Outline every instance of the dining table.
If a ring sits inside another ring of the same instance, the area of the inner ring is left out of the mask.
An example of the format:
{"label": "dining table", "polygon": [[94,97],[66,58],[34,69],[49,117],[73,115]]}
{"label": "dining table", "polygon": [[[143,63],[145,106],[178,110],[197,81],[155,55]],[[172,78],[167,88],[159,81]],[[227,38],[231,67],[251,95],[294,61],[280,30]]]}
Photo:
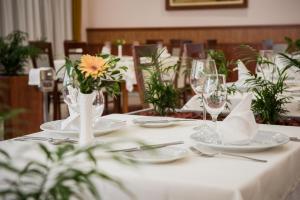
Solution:
{"label": "dining table", "polygon": [[[112,160],[99,159],[101,169],[121,181],[124,186],[131,192],[135,199],[156,200],[180,200],[184,199],[193,200],[205,199],[206,200],[293,200],[300,199],[300,142],[290,141],[279,146],[261,151],[247,152],[234,152],[246,156],[253,157],[259,159],[266,160],[266,162],[257,162],[242,158],[220,155],[209,157],[202,156],[190,150],[190,147],[199,145],[200,144],[190,136],[197,130],[193,129],[203,123],[210,123],[199,120],[183,121],[178,121],[169,126],[163,127],[145,127],[133,122],[143,116],[123,114],[112,114],[103,117],[103,119],[110,120],[119,120],[127,124],[120,129],[100,136],[96,136],[94,142],[98,142],[107,143],[115,141],[121,141],[140,140],[148,144],[164,143],[177,141],[181,141],[184,143],[172,146],[186,152],[183,157],[172,162],[152,163],[138,162],[132,166],[130,165],[124,165]],[[22,150],[27,149],[32,149],[30,155],[36,159],[39,159],[37,150],[33,148],[38,141],[23,140],[19,141],[13,139],[0,142],[0,148],[10,152],[14,159],[22,155]],[[104,181],[97,181],[97,187],[103,199],[131,199],[133,198],[116,186]],[[259,130],[284,134],[288,137],[300,137],[300,127],[259,124]],[[44,131],[32,134],[28,136],[59,138],[63,138],[67,137],[78,141],[79,134],[68,134],[57,131]],[[47,145],[55,149],[55,146],[45,141],[41,141]],[[125,142],[124,146],[119,147],[129,147]]]}

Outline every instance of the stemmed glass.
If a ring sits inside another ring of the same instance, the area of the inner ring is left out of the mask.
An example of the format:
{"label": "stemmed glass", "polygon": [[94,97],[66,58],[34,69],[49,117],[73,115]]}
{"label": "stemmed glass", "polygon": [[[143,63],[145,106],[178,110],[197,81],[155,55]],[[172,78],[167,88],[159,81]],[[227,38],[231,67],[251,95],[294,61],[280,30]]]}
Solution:
{"label": "stemmed glass", "polygon": [[269,62],[270,63],[266,63],[258,64],[256,68],[256,73],[261,73],[264,79],[272,81],[273,79],[273,77],[275,70],[276,69],[274,64],[275,60],[275,56],[273,50],[260,50],[259,55],[260,53],[260,55],[264,62],[265,61]]}
{"label": "stemmed glass", "polygon": [[[214,60],[210,59],[194,59],[192,62],[192,66],[190,74],[190,84],[194,92],[201,98],[203,104],[203,102],[202,96],[205,77],[208,74],[217,74],[217,70],[216,65]],[[203,109],[203,119],[205,122],[206,118],[206,110],[202,103]],[[200,128],[202,127],[197,127],[195,128],[196,130]]]}
{"label": "stemmed glass", "polygon": [[[218,74],[218,75],[214,74],[210,74],[205,76],[205,78],[203,88],[203,100],[204,106],[209,114],[211,115],[215,130],[217,133],[217,118],[220,113],[224,110],[226,103],[227,92],[226,85],[225,76],[223,75]],[[222,137],[220,134],[221,143],[223,142]]]}

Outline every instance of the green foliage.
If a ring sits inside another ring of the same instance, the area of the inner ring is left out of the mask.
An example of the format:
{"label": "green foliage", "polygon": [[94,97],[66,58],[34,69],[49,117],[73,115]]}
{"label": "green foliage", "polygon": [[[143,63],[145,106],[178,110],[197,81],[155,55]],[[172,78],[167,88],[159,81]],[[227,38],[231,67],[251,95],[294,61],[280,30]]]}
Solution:
{"label": "green foliage", "polygon": [[[103,144],[99,144],[82,148],[76,148],[72,145],[59,146],[58,148],[50,149],[46,146],[40,143],[38,146],[39,152],[43,157],[39,159],[26,159],[24,165],[20,166],[20,162],[24,159],[18,161],[19,164],[15,163],[12,157],[5,151],[0,148],[0,172],[3,176],[0,179],[2,185],[0,191],[0,199],[20,199],[47,200],[88,199],[101,199],[99,188],[96,188],[96,181],[101,180],[106,181],[120,188],[129,195],[132,195],[130,193],[119,181],[112,177],[99,167],[100,165],[95,156],[95,151],[109,148]],[[115,153],[110,158],[127,165],[133,164],[131,161],[123,159]]]}
{"label": "green foliage", "polygon": [[177,64],[172,66],[164,67],[164,60],[160,59],[160,55],[162,54],[163,50],[162,51],[150,56],[151,58],[151,62],[141,66],[149,73],[149,77],[145,81],[146,86],[145,87],[145,102],[152,104],[154,108],[154,111],[163,116],[169,112],[174,111],[178,104],[178,99],[179,95],[177,90],[175,87],[173,80],[164,80],[164,75],[168,75],[173,73],[175,75],[177,72]]}
{"label": "green foliage", "polygon": [[121,46],[126,44],[126,40],[122,39],[118,39],[114,41],[114,44],[118,46],[121,45]]}
{"label": "green foliage", "polygon": [[24,45],[24,44],[27,39],[27,34],[23,32],[19,31],[15,31],[5,37],[0,37],[0,67],[3,67],[5,76],[6,75],[16,75],[23,72],[23,68],[26,63],[29,56],[35,56],[39,53],[38,49],[28,45]]}
{"label": "green foliage", "polygon": [[277,120],[281,117],[281,115],[288,111],[283,107],[287,102],[288,104],[291,97],[283,96],[283,92],[285,91],[287,87],[285,83],[283,83],[287,80],[287,76],[285,70],[279,71],[281,70],[277,69],[278,78],[275,82],[267,80],[263,77],[259,77],[255,75],[245,81],[251,86],[251,89],[255,96],[255,98],[252,102],[252,110],[262,119],[264,123],[275,124]]}
{"label": "green foliage", "polygon": [[145,99],[146,102],[152,104],[156,112],[163,116],[167,114],[168,112],[173,111],[174,111],[177,105],[178,93],[176,89],[173,84],[166,82],[161,81],[160,73],[156,71],[152,73],[146,84]]}
{"label": "green foliage", "polygon": [[[264,123],[274,124],[282,115],[288,111],[284,107],[287,102],[288,104],[291,97],[283,96],[283,94],[287,88],[285,82],[288,78],[286,72],[289,67],[288,66],[280,70],[275,66],[277,75],[277,79],[275,81],[273,75],[271,80],[267,80],[262,69],[262,78],[256,75],[252,75],[251,78],[247,79],[246,82],[250,86],[250,90],[255,94],[255,98],[252,102],[252,108],[253,112],[261,118]],[[239,49],[239,55],[244,63],[249,63],[253,62],[259,65],[276,65],[259,54],[258,50],[255,49],[248,45],[241,45]]]}
{"label": "green foliage", "polygon": [[224,52],[220,50],[210,50],[209,49],[208,54],[213,60],[215,60],[216,65],[218,70],[218,74],[224,74],[226,78],[227,78],[230,72],[229,66],[235,63],[232,61],[228,61],[225,56]]}
{"label": "green foliage", "polygon": [[286,37],[284,38],[286,42],[288,45],[287,50],[286,48],[286,52],[291,53],[300,51],[300,39],[298,39],[294,41],[290,38],[288,37]]}
{"label": "green foliage", "polygon": [[118,82],[123,78],[123,72],[127,70],[127,67],[123,66],[117,68],[116,65],[117,63],[120,59],[116,57],[108,55],[95,55],[104,58],[107,66],[108,65],[109,66],[102,75],[97,77],[97,78],[92,77],[91,75],[87,76],[81,71],[79,65],[80,65],[80,61],[78,60],[73,62],[68,58],[66,58],[66,64],[63,66],[66,68],[67,74],[71,77],[73,86],[77,88],[79,88],[82,93],[87,94],[91,93],[96,90],[100,90],[103,88],[105,88],[109,94],[113,96],[117,95],[120,91],[119,84]]}
{"label": "green foliage", "polygon": [[287,69],[291,67],[296,67],[300,69],[300,59],[298,58],[299,59],[294,58],[289,55],[282,53],[280,53],[280,57],[283,59],[285,66]]}

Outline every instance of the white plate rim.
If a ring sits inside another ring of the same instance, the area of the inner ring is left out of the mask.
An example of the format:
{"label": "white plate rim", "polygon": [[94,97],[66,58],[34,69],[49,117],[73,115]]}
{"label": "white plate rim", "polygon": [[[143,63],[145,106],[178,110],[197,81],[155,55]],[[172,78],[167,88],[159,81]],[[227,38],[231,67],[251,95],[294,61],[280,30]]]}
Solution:
{"label": "white plate rim", "polygon": [[[118,126],[112,127],[105,129],[97,130],[93,130],[96,137],[97,136],[104,135],[109,133],[120,129],[126,126],[126,122],[122,121],[123,120],[108,119],[104,119],[102,120],[106,120],[114,122],[117,124],[118,124]],[[59,133],[72,134],[77,134],[79,133],[79,129],[78,131],[74,130],[56,130],[47,128],[46,126],[49,126],[49,124],[54,123],[60,123],[64,120],[53,120],[55,121],[46,122],[40,125],[40,129],[44,131],[51,132]]]}
{"label": "white plate rim", "polygon": [[197,140],[196,141],[193,137],[192,139],[197,143],[196,146],[201,145],[199,146],[206,147],[218,150],[234,151],[247,152],[262,151],[280,146],[285,144],[289,142],[290,141],[288,136],[282,133],[275,131],[258,130],[264,132],[269,132],[275,134],[279,134],[287,139],[284,140],[284,141],[272,144],[259,145],[247,146],[249,145],[242,146],[244,145],[223,145],[217,144],[207,143]]}
{"label": "white plate rim", "polygon": [[133,124],[143,127],[150,128],[160,128],[172,126],[176,124],[178,122],[173,121],[172,123],[172,121],[165,123],[167,122],[159,123],[143,123],[145,124],[140,123],[136,123],[135,121],[141,119],[146,119],[155,121],[157,119],[166,120],[170,119],[171,120],[174,118],[170,117],[154,117],[150,116],[152,117],[142,116],[144,117],[139,117],[132,120]]}
{"label": "white plate rim", "polygon": [[139,158],[135,158],[127,155],[131,152],[121,152],[120,155],[121,156],[126,159],[134,161],[141,163],[147,163],[154,164],[167,163],[182,159],[186,157],[187,157],[188,153],[187,149],[180,147],[165,147],[161,148],[160,149],[160,150],[164,148],[174,149],[180,150],[181,152],[181,153],[175,156],[169,158],[163,159],[151,159]]}

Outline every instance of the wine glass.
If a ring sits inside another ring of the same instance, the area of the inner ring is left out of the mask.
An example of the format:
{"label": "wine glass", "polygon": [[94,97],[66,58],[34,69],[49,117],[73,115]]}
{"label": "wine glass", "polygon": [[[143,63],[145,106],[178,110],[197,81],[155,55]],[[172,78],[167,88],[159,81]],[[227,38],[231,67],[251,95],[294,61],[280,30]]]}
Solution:
{"label": "wine glass", "polygon": [[267,61],[269,63],[266,63],[258,64],[256,68],[256,73],[260,74],[267,80],[273,80],[275,69],[276,69],[274,64],[275,62],[275,56],[273,50],[260,50],[259,53],[263,61]]}
{"label": "wine glass", "polygon": [[[194,59],[192,62],[192,66],[190,76],[190,84],[194,92],[201,98],[203,109],[203,119],[205,122],[206,118],[206,110],[204,106],[203,107],[203,102],[202,98],[203,88],[205,77],[208,74],[217,74],[217,70],[216,65],[214,60],[210,59]],[[195,128],[196,130],[200,128],[202,127],[197,127]]]}
{"label": "wine glass", "polygon": [[[203,89],[203,100],[204,106],[209,114],[211,115],[214,126],[215,131],[217,132],[217,123],[216,123],[218,115],[224,110],[226,103],[227,93],[225,77],[224,75],[217,74],[208,74],[210,75],[206,75],[204,82]],[[221,139],[221,144],[222,142],[222,137],[220,137]]]}

